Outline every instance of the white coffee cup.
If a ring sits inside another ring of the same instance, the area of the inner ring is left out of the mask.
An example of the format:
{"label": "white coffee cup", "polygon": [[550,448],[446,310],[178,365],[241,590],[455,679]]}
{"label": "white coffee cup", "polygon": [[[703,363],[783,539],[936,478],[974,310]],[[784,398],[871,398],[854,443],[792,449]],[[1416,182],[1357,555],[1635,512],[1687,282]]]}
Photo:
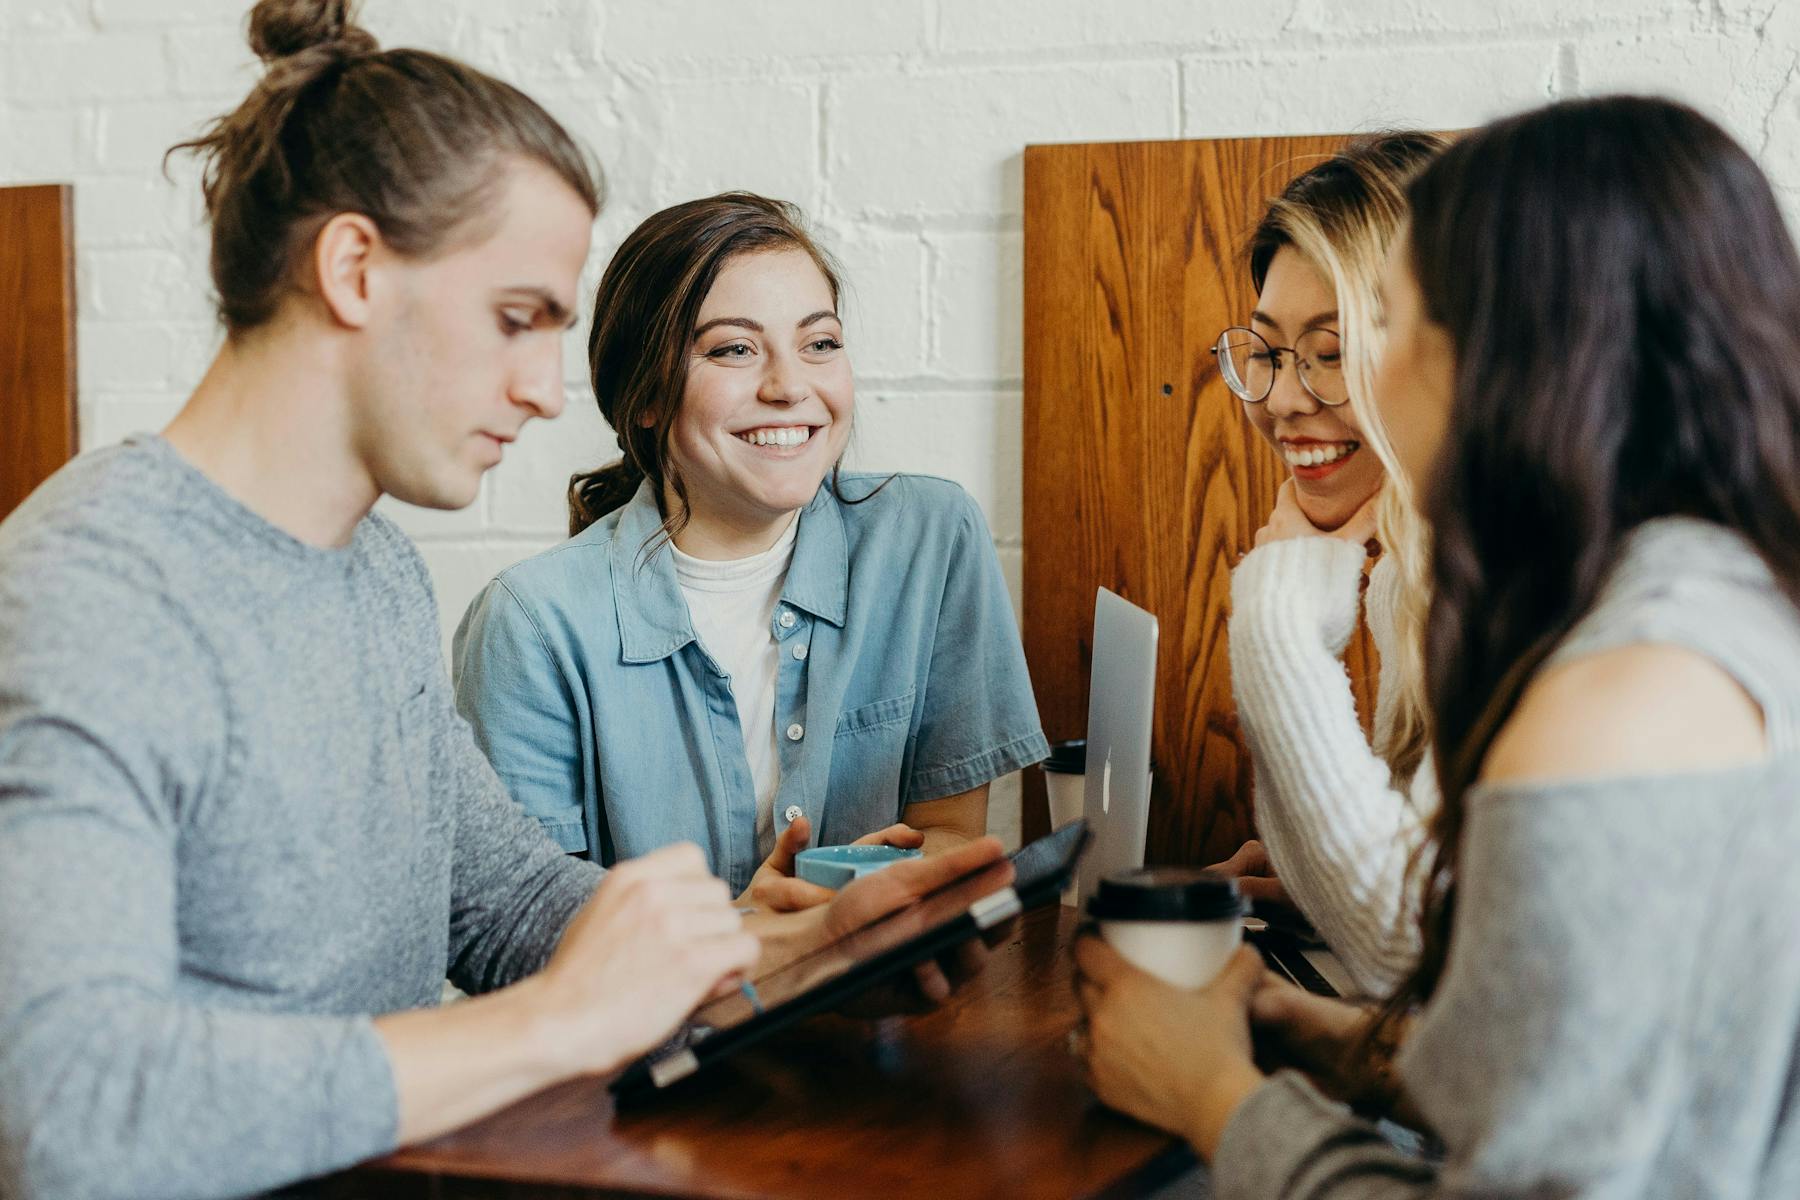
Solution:
{"label": "white coffee cup", "polygon": [[1103,938],[1128,961],[1178,988],[1197,989],[1213,981],[1243,943],[1243,917],[1248,907],[1233,878],[1197,868],[1157,866],[1103,876],[1087,907],[1088,916],[1096,922]]}

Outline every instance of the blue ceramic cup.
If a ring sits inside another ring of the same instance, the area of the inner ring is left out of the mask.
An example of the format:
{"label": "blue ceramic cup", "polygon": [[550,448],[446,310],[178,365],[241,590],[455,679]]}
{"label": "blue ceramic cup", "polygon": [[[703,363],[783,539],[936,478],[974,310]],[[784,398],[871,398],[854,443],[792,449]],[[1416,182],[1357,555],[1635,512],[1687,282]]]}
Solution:
{"label": "blue ceramic cup", "polygon": [[898,862],[921,857],[923,851],[882,845],[840,845],[805,849],[796,855],[796,874],[800,879],[825,887],[837,889],[862,876],[881,870]]}

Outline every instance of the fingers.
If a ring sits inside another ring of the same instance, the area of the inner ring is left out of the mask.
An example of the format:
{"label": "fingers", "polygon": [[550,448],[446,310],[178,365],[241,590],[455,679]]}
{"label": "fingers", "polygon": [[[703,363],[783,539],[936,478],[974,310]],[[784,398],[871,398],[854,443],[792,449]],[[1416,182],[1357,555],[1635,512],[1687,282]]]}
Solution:
{"label": "fingers", "polygon": [[1225,989],[1242,997],[1247,1006],[1259,988],[1267,971],[1260,954],[1251,946],[1240,946],[1212,986]]}
{"label": "fingers", "polygon": [[1238,859],[1242,853],[1241,849],[1229,858],[1206,866],[1205,870],[1235,878],[1243,873]]}
{"label": "fingers", "polygon": [[1276,504],[1268,519],[1255,535],[1254,544],[1259,547],[1274,541],[1305,536],[1315,536],[1321,533],[1306,514],[1299,501],[1296,483],[1290,475],[1282,484],[1278,492]]}
{"label": "fingers", "polygon": [[979,974],[986,964],[989,954],[987,944],[980,939],[972,939],[955,947],[950,953],[940,957],[937,962],[953,990]]}
{"label": "fingers", "polygon": [[938,964],[932,961],[925,961],[914,968],[915,977],[922,994],[932,1005],[942,1004],[952,993],[952,985]]}
{"label": "fingers", "polygon": [[728,889],[718,880],[706,877],[701,879],[682,878],[637,882],[629,894],[622,896],[617,918],[635,927],[652,932],[670,943],[736,933],[743,928],[743,916],[731,903]]}
{"label": "fingers", "polygon": [[887,845],[905,849],[914,849],[923,845],[925,838],[922,832],[904,823],[896,823],[883,829],[858,838],[851,844],[860,845]]}
{"label": "fingers", "polygon": [[775,912],[796,912],[829,902],[837,894],[834,890],[796,878],[782,876],[765,878],[752,885],[747,897],[751,903]]}
{"label": "fingers", "polygon": [[1266,850],[1260,842],[1254,839],[1244,843],[1230,858],[1207,868],[1229,876],[1261,875],[1269,873],[1270,866]]}
{"label": "fingers", "polygon": [[729,934],[695,939],[671,947],[671,953],[677,956],[684,972],[693,986],[691,1004],[728,990],[755,967],[761,952],[760,940],[754,935],[740,930]]}
{"label": "fingers", "polygon": [[1081,1023],[1090,1028],[1105,1002],[1106,992],[1102,986],[1085,977],[1077,976],[1075,989],[1077,998],[1081,1011]]}
{"label": "fingers", "polygon": [[1272,900],[1277,901],[1286,899],[1285,887],[1280,879],[1272,876],[1241,875],[1236,878],[1240,894],[1249,900]]}
{"label": "fingers", "polygon": [[784,876],[794,876],[796,854],[808,846],[811,834],[809,819],[801,816],[794,819],[780,834],[774,848],[763,866]]}
{"label": "fingers", "polygon": [[1263,980],[1252,997],[1249,1010],[1252,1021],[1260,1025],[1285,1025],[1296,1017],[1296,1000],[1303,994],[1299,988],[1286,979],[1272,972],[1265,971]]}
{"label": "fingers", "polygon": [[1004,848],[997,838],[986,836],[940,854],[900,863],[886,869],[871,878],[890,876],[902,881],[922,895],[989,864],[1004,859]]}
{"label": "fingers", "polygon": [[1100,937],[1092,934],[1085,934],[1077,939],[1075,949],[1075,960],[1080,979],[1084,982],[1091,982],[1105,988],[1124,974],[1137,970]]}
{"label": "fingers", "polygon": [[682,850],[678,845],[621,864],[607,872],[590,903],[605,906],[663,906],[716,907],[731,912],[731,896],[726,885],[707,871],[704,858],[696,848],[689,847],[691,854],[665,852]]}
{"label": "fingers", "polygon": [[1356,543],[1367,543],[1376,539],[1378,501],[1381,494],[1379,490],[1362,504],[1343,526],[1333,532],[1333,536]]}
{"label": "fingers", "polygon": [[732,994],[741,992],[743,982],[748,978],[748,973],[743,971],[736,971],[728,974],[719,979],[704,999],[709,1002],[720,999]]}

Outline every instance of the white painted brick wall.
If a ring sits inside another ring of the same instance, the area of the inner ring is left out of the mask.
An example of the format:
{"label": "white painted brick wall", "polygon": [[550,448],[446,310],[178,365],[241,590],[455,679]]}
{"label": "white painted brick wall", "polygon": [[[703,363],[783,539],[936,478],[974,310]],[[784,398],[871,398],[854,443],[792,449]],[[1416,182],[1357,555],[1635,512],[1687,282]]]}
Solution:
{"label": "white painted brick wall", "polygon": [[[1800,4],[1767,0],[1273,0],[866,0],[823,6],[798,0],[558,0],[363,0],[363,20],[386,44],[418,44],[464,57],[529,89],[596,151],[607,171],[611,202],[597,227],[587,287],[625,231],[658,206],[727,187],[751,187],[801,202],[847,268],[850,343],[863,386],[853,466],[935,471],[963,482],[986,510],[1016,599],[1020,566],[1021,150],[1025,143],[1365,129],[1400,123],[1453,128],[1553,97],[1624,88],[1670,91],[1715,113],[1763,159],[1791,209],[1800,212]],[[83,447],[165,424],[217,345],[206,304],[206,265],[193,166],[179,159],[162,179],[162,151],[238,99],[256,76],[240,27],[247,0],[0,0],[0,182],[73,180],[76,199]],[[561,538],[567,474],[613,452],[583,385],[585,329],[567,341],[568,412],[555,423],[532,426],[465,513],[427,513],[389,506],[421,544],[439,590],[447,637],[471,594],[498,569]]]}

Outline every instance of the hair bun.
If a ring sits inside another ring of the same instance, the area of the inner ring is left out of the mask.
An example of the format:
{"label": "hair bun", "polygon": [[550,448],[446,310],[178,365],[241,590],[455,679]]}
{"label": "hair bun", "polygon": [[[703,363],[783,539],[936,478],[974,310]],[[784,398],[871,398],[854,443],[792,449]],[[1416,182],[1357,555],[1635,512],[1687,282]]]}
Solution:
{"label": "hair bun", "polygon": [[350,20],[351,0],[260,0],[250,14],[248,40],[253,51],[266,63],[297,54],[319,46],[332,46],[346,52],[374,52],[379,46],[371,35]]}

